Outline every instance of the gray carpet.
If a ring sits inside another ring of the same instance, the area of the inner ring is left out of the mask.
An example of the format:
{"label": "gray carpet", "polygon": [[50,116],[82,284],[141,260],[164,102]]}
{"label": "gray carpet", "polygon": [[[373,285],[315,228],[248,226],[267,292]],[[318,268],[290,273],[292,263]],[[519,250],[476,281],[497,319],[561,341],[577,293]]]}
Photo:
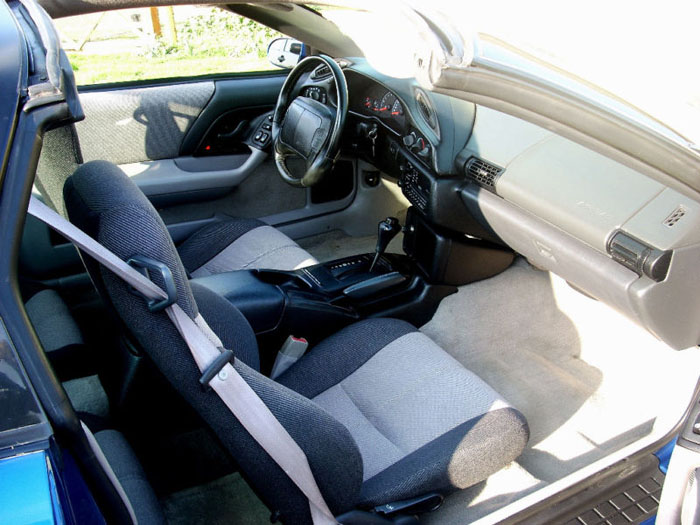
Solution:
{"label": "gray carpet", "polygon": [[109,418],[109,404],[107,396],[97,375],[94,375],[71,380],[61,383],[76,412],[86,412],[104,418]]}
{"label": "gray carpet", "polygon": [[[468,523],[546,484],[557,480],[633,442],[656,428],[668,428],[674,416],[667,407],[687,405],[700,365],[700,352],[692,350],[677,353],[607,306],[574,290],[558,277],[532,268],[521,258],[513,266],[499,276],[459,288],[459,292],[443,300],[434,318],[421,329],[467,367],[480,376],[525,414],[531,428],[531,438],[527,448],[515,464],[491,477],[487,482],[449,497],[442,508],[424,518],[425,523]],[[674,377],[674,382],[662,390],[649,388],[660,377]]]}
{"label": "gray carpet", "polygon": [[209,483],[180,491],[170,495],[162,501],[167,521],[170,525],[256,525],[270,523],[270,512],[257,497],[237,472],[223,477]]}

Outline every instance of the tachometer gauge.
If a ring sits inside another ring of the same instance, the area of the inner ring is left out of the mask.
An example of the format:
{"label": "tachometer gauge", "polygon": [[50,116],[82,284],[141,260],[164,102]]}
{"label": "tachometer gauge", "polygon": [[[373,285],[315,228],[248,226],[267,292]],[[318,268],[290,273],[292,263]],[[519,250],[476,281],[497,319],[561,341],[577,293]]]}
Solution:
{"label": "tachometer gauge", "polygon": [[382,98],[379,105],[377,111],[383,115],[381,116],[389,116],[394,105],[397,100],[396,96],[392,92],[387,92]]}
{"label": "tachometer gauge", "polygon": [[403,116],[404,110],[403,112],[403,107],[400,101],[397,99],[394,103],[391,109],[391,116],[395,118],[399,118]]}

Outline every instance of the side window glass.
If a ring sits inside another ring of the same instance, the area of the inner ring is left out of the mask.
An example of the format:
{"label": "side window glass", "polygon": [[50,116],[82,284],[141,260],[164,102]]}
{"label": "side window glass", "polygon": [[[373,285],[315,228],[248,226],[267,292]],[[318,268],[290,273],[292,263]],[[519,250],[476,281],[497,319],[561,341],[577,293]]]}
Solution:
{"label": "side window glass", "polygon": [[65,50],[73,67],[78,85],[87,85],[232,73],[259,72],[279,69],[267,59],[267,49],[270,42],[282,35],[276,31],[251,20],[218,7],[182,6],[117,10],[57,19],[55,23]]}

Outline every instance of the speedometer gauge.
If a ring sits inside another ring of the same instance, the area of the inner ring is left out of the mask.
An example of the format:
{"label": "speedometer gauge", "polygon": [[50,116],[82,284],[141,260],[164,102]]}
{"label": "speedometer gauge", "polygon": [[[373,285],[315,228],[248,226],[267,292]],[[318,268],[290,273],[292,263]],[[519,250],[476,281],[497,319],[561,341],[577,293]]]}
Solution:
{"label": "speedometer gauge", "polygon": [[403,107],[400,101],[397,99],[394,103],[391,108],[391,116],[395,118],[399,118],[403,116]]}
{"label": "speedometer gauge", "polygon": [[387,92],[382,98],[377,111],[383,114],[382,116],[389,116],[394,105],[398,101],[396,96],[392,92]]}

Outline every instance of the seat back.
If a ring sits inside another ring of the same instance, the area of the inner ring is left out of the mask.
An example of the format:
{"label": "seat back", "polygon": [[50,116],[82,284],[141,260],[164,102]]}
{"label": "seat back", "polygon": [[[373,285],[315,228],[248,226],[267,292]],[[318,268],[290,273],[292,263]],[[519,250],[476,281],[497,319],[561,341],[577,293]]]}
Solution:
{"label": "seat back", "polygon": [[[346,428],[310,400],[260,374],[258,350],[254,333],[242,314],[225,299],[202,287],[191,286],[172,240],[158,213],[136,185],[114,164],[94,160],[79,167],[64,187],[65,204],[71,221],[125,261],[135,256],[147,257],[165,264],[172,272],[178,304],[193,319],[200,312],[228,349],[236,355],[235,367],[304,451],[323,495],[331,510],[338,514],[353,508],[358,499],[362,480],[362,459],[356,444]],[[119,278],[90,258],[82,256],[92,279],[102,296],[114,309],[127,329],[162,373],[211,428],[239,465],[246,477],[263,501],[285,521],[292,523],[310,522],[309,506],[305,497],[280,468],[252,438],[213,391],[203,389],[198,381],[200,373],[186,345],[164,311],[151,312],[143,299]],[[160,276],[152,275],[154,282],[164,288]]]}

